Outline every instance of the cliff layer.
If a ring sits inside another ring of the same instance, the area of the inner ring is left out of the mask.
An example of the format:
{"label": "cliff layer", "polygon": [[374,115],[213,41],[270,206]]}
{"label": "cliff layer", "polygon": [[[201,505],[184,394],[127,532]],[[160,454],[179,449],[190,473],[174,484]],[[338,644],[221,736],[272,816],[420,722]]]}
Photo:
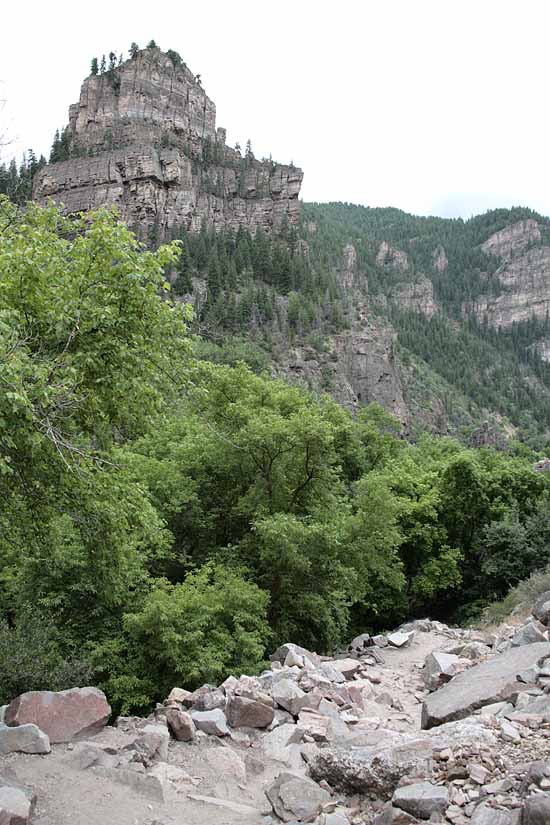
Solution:
{"label": "cliff layer", "polygon": [[83,82],[79,102],[70,106],[68,132],[70,157],[48,165],[35,177],[33,197],[41,203],[50,198],[65,205],[68,213],[115,204],[121,216],[141,238],[165,239],[182,227],[195,232],[204,223],[217,229],[244,226],[253,232],[260,226],[268,233],[286,219],[290,225],[297,223],[302,171],[294,166],[256,160],[250,150],[243,156],[240,151],[226,146],[226,130],[216,127],[216,108],[202,87],[199,76],[156,48],[147,48],[115,69],[90,76]]}

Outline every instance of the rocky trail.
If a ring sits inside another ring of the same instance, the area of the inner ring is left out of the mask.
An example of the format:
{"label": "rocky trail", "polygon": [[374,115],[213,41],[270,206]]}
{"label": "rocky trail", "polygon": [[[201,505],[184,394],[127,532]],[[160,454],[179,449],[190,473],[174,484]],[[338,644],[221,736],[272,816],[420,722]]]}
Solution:
{"label": "rocky trail", "polygon": [[342,654],[325,658],[288,643],[271,656],[271,668],[257,677],[230,677],[219,687],[206,685],[193,692],[177,686],[148,719],[121,716],[109,726],[110,709],[102,692],[92,688],[23,694],[0,712],[0,824],[5,825],[176,825],[312,823],[319,825],[408,825],[425,821],[480,825],[537,825],[550,822],[550,648],[547,626],[550,621],[550,594],[544,594],[524,624],[504,625],[491,632],[454,629],[430,620],[415,621],[386,636],[359,635]]}

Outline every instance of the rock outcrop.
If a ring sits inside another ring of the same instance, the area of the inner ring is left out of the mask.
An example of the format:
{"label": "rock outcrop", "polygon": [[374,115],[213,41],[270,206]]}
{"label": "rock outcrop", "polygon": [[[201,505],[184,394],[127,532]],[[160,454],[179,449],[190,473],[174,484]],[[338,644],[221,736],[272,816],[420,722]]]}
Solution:
{"label": "rock outcrop", "polygon": [[396,303],[399,309],[406,309],[421,313],[430,319],[440,309],[434,298],[433,284],[431,280],[421,275],[415,282],[411,283],[398,284],[392,291],[391,297],[392,301]]}
{"label": "rock outcrop", "polygon": [[520,221],[493,234],[483,243],[481,247],[486,254],[494,256],[500,260],[500,264],[495,273],[487,278],[492,288],[473,302],[464,305],[465,312],[473,312],[481,322],[486,320],[491,326],[505,328],[522,321],[528,321],[534,317],[544,320],[550,311],[550,247],[541,243],[542,238],[540,228],[535,220],[530,219]]}
{"label": "rock outcrop", "polygon": [[260,226],[268,232],[286,219],[290,225],[297,222],[302,171],[294,166],[256,160],[250,150],[243,156],[240,151],[226,146],[226,130],[216,127],[216,109],[193,72],[156,48],[146,48],[120,66],[104,73],[90,76],[83,82],[79,102],[71,106],[69,112],[70,159],[48,164],[35,178],[33,196],[42,204],[49,198],[64,204],[67,212],[83,211],[102,206],[116,205],[123,220],[143,239],[160,240],[171,237],[181,228],[199,230],[203,222],[217,229],[247,227],[253,232]]}

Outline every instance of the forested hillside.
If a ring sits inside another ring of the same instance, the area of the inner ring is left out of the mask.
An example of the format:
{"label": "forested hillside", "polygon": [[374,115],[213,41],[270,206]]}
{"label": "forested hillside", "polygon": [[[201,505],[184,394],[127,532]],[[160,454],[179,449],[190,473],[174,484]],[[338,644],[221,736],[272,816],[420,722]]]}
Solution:
{"label": "forested hillside", "polygon": [[[105,689],[117,712],[146,709],[177,682],[194,687],[236,671],[253,672],[261,667],[267,649],[291,638],[321,652],[330,651],[357,630],[384,628],[414,614],[466,619],[549,559],[548,474],[533,471],[533,453],[513,443],[508,451],[467,448],[457,440],[424,435],[413,445],[400,437],[400,424],[376,404],[364,404],[355,417],[327,394],[315,394],[260,373],[269,323],[244,318],[242,329],[255,330],[256,344],[223,342],[216,294],[210,301],[202,279],[191,273],[194,288],[207,296],[197,310],[211,342],[194,340],[190,307],[167,287],[166,272],[188,278],[190,265],[210,245],[208,279],[224,294],[235,263],[238,296],[258,287],[254,261],[269,253],[271,280],[262,287],[273,306],[272,330],[282,296],[301,295],[300,279],[307,281],[313,318],[297,320],[294,334],[338,334],[332,308],[340,289],[327,267],[316,274],[313,257],[257,238],[192,238],[181,261],[179,243],[146,252],[111,212],[102,211],[75,219],[64,218],[55,207],[22,209],[0,197],[0,502],[0,702],[30,688],[59,688],[92,681]],[[283,285],[272,261],[279,255],[292,279]],[[220,361],[234,359],[235,366],[206,360],[206,350]],[[287,315],[280,334],[293,335]]]}
{"label": "forested hillside", "polygon": [[[260,230],[253,239],[245,230],[215,233],[204,228],[199,234],[175,233],[183,242],[183,253],[173,278],[175,292],[194,303],[201,340],[199,355],[230,364],[240,357],[259,370],[270,364],[275,373],[319,393],[328,391],[355,413],[366,402],[377,400],[400,419],[405,433],[416,438],[423,430],[472,439],[481,424],[491,429],[496,444],[514,437],[541,452],[547,448],[550,429],[550,325],[547,308],[550,298],[548,220],[527,209],[498,210],[466,221],[415,217],[394,209],[372,209],[342,204],[303,204],[300,228],[282,227],[271,239]],[[514,302],[504,321],[490,312],[504,300]],[[505,239],[516,231],[508,255]],[[377,358],[380,362],[372,377],[368,371]],[[533,278],[540,277],[544,284],[533,285]]]}

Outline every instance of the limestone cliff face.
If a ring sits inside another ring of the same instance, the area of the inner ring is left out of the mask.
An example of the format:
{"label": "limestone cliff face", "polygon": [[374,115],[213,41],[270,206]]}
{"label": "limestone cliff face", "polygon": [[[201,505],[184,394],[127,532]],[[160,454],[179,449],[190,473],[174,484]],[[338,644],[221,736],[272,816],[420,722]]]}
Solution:
{"label": "limestone cliff face", "polygon": [[48,165],[36,176],[33,196],[40,202],[50,198],[63,203],[69,213],[109,205],[116,205],[122,218],[144,239],[153,231],[161,240],[182,226],[190,230],[198,230],[203,222],[218,229],[245,226],[253,232],[259,227],[269,232],[285,219],[292,225],[298,221],[299,195],[303,174],[297,167],[256,160],[251,154],[245,157],[225,144],[226,130],[216,127],[216,109],[197,79],[185,65],[177,65],[158,49],[145,49],[113,71],[88,77],[83,83],[79,102],[69,108],[71,159]]}
{"label": "limestone cliff face", "polygon": [[431,280],[421,275],[414,283],[409,283],[397,284],[393,289],[391,295],[391,300],[398,305],[400,309],[406,309],[421,313],[430,318],[440,310],[434,298],[433,284]]}
{"label": "limestone cliff face", "polygon": [[510,326],[515,322],[527,321],[533,317],[544,319],[550,310],[550,246],[542,245],[540,228],[535,220],[527,219],[505,228],[489,237],[482,247],[485,252],[500,258],[501,264],[491,277],[494,286],[493,293],[482,296],[472,303],[463,305],[465,312],[473,311],[481,321],[486,318],[490,325],[506,327]]}

